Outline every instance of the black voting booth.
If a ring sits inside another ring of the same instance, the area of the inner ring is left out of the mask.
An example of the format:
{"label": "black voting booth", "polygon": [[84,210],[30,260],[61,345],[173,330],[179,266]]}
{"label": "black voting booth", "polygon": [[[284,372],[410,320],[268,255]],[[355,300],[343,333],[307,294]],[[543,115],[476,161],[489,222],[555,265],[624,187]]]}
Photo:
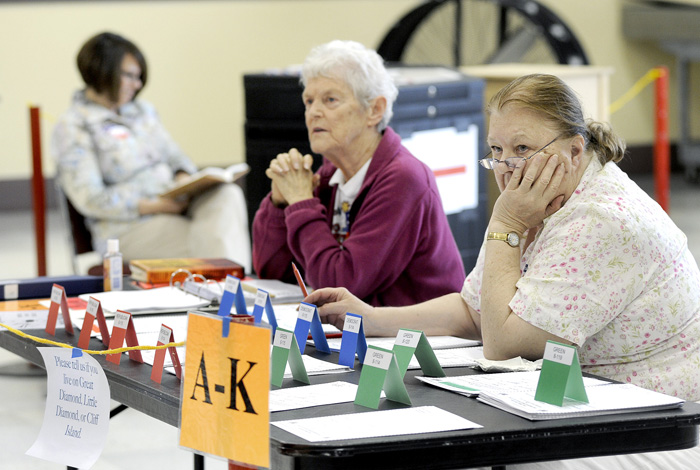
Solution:
{"label": "black voting booth", "polygon": [[[389,66],[389,71],[394,76],[399,92],[394,108],[394,115],[389,125],[400,135],[405,146],[435,172],[448,219],[467,272],[474,266],[487,225],[487,172],[479,169],[477,161],[485,152],[483,105],[484,82],[480,79],[469,77],[444,67],[429,67]],[[252,168],[246,179],[246,197],[250,224],[262,200],[270,190],[270,184],[265,172],[270,162],[278,153],[285,152],[294,147],[303,153],[311,153],[304,121],[304,108],[301,97],[302,89],[297,75],[272,74],[246,74],[244,78],[246,110],[245,134],[247,163]],[[321,163],[321,156],[315,155],[315,170]]]}

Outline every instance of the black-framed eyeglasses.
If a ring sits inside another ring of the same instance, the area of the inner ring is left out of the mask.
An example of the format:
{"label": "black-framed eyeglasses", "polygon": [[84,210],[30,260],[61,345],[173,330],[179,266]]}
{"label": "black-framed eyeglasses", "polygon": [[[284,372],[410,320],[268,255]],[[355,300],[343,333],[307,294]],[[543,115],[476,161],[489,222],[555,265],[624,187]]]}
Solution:
{"label": "black-framed eyeglasses", "polygon": [[511,157],[501,160],[496,159],[488,156],[492,154],[492,150],[483,158],[478,161],[479,164],[486,169],[491,170],[495,169],[500,163],[504,163],[508,168],[515,168],[520,161],[526,160],[530,159],[545,149],[559,139],[563,135],[559,135],[542,147],[529,156],[527,157]]}
{"label": "black-framed eyeglasses", "polygon": [[125,71],[121,71],[121,76],[132,81],[142,81],[140,72],[139,74],[138,74],[131,72]]}

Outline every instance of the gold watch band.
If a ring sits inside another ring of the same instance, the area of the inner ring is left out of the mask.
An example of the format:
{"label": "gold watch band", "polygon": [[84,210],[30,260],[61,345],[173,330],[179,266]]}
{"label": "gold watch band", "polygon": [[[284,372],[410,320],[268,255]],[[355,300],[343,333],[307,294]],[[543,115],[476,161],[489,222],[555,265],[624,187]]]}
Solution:
{"label": "gold watch band", "polygon": [[513,247],[518,247],[520,243],[520,236],[515,232],[506,233],[498,232],[488,232],[487,236],[487,240],[497,240],[502,241]]}

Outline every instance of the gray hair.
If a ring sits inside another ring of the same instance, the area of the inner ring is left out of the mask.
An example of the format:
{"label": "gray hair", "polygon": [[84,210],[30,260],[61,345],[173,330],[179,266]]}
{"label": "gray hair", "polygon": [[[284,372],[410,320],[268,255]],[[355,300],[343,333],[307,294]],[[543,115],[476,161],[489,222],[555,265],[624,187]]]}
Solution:
{"label": "gray hair", "polygon": [[301,83],[305,87],[308,81],[319,76],[343,80],[352,90],[355,97],[363,107],[367,108],[372,100],[381,96],[385,98],[387,103],[385,111],[381,121],[376,125],[379,132],[383,131],[387,126],[393,115],[393,104],[398,94],[398,90],[392,78],[385,67],[383,60],[376,51],[367,48],[358,42],[336,40],[313,48],[304,61],[301,72]]}
{"label": "gray hair", "polygon": [[622,161],[626,151],[626,142],[614,132],[608,124],[584,118],[581,102],[574,91],[559,78],[553,75],[541,74],[533,74],[516,78],[493,96],[485,109],[488,115],[510,103],[537,112],[556,130],[563,136],[570,137],[581,134],[586,143],[586,147],[595,151],[600,162],[604,166],[608,161],[617,162]]}

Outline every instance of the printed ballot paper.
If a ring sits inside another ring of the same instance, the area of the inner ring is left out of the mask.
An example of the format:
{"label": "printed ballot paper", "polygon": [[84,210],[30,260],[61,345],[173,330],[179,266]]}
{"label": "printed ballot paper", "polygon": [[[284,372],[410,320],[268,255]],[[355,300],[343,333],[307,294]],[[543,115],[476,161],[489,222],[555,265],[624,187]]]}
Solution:
{"label": "printed ballot paper", "polygon": [[[47,372],[47,397],[44,420],[37,440],[26,454],[74,468],[90,468],[98,459],[106,442],[110,415],[110,395],[108,382],[102,368],[94,358],[75,349],[48,347],[39,347]],[[77,357],[72,357],[77,350]]]}

